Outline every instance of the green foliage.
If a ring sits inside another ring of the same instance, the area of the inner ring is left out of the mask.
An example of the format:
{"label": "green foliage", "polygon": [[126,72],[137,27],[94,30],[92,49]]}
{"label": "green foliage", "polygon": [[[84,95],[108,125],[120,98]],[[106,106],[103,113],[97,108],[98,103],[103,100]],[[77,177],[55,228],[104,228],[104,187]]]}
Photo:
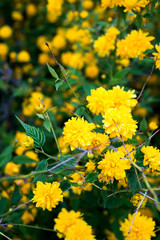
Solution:
{"label": "green foliage", "polygon": [[15,185],[15,187],[12,197],[11,201],[13,205],[18,204],[18,203],[20,200],[22,196],[20,194],[19,189],[17,185]]}
{"label": "green foliage", "polygon": [[[48,166],[48,161],[46,160],[41,160],[38,164],[35,171],[37,172],[47,170]],[[36,183],[38,181],[46,182],[46,174],[41,174],[41,173],[37,175],[35,175],[33,182]]]}
{"label": "green foliage", "polygon": [[138,188],[139,188],[139,184],[137,178],[134,167],[132,165],[132,168],[126,171],[126,174],[128,181],[130,189],[132,191],[133,195]]}
{"label": "green foliage", "polygon": [[34,144],[35,148],[41,148],[44,144],[46,140],[45,136],[43,132],[36,128],[26,124],[22,121],[16,116],[16,117],[23,127],[25,129],[27,136],[29,136],[34,139]]}
{"label": "green foliage", "polygon": [[147,130],[148,126],[147,122],[145,118],[144,117],[140,124],[140,130],[143,131],[143,132]]}
{"label": "green foliage", "polygon": [[47,66],[49,71],[54,78],[59,79],[59,78],[55,70],[51,67],[50,66],[47,62]]}
{"label": "green foliage", "polygon": [[0,156],[0,167],[4,166],[6,164],[10,161],[12,157],[12,153],[14,148],[13,145],[8,146],[5,150],[4,150]]}
{"label": "green foliage", "polygon": [[26,164],[36,163],[38,162],[24,155],[19,155],[21,156],[16,156],[11,160],[16,164],[21,164],[25,165]]}
{"label": "green foliage", "polygon": [[93,173],[89,173],[85,178],[85,181],[89,183],[94,183],[97,179],[98,173],[91,172]]}

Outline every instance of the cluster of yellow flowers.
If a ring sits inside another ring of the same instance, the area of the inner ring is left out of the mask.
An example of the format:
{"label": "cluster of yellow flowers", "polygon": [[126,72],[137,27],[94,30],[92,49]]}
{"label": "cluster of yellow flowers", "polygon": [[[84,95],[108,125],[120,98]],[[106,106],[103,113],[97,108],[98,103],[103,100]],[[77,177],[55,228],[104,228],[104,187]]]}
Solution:
{"label": "cluster of yellow flowers", "polygon": [[56,21],[58,17],[62,14],[62,6],[64,1],[62,0],[57,1],[55,0],[48,0],[47,9],[50,14],[51,16],[52,14],[52,22]]}
{"label": "cluster of yellow flowers", "polygon": [[120,6],[121,8],[121,6],[125,7],[125,12],[131,12],[133,10],[138,11],[139,13],[139,11],[150,3],[150,0],[119,0],[121,1],[117,0],[103,0],[101,1],[102,7],[107,8],[112,8],[116,6]]}
{"label": "cluster of yellow flowers", "polygon": [[[44,113],[46,107],[46,109],[52,108],[52,99],[48,97],[44,97],[43,93],[39,92],[32,92],[30,97],[29,98],[25,98],[22,104],[23,112],[24,115],[27,116],[32,116],[36,111],[39,112]],[[43,104],[42,102],[43,100]],[[44,107],[45,105],[45,109]]]}
{"label": "cluster of yellow flowers", "polygon": [[105,35],[99,37],[94,43],[94,48],[96,52],[97,52],[100,57],[108,56],[110,53],[110,51],[115,49],[115,43],[117,35],[120,33],[118,29],[114,27],[110,27]]}
{"label": "cluster of yellow flowers", "polygon": [[99,88],[95,90],[91,90],[91,96],[87,96],[88,105],[87,106],[90,110],[92,113],[97,114],[101,113],[104,118],[103,122],[104,124],[104,128],[107,134],[111,134],[110,135],[111,138],[115,137],[119,137],[119,132],[125,140],[132,137],[135,134],[137,126],[137,122],[132,118],[131,113],[130,114],[132,108],[137,104],[137,100],[133,98],[137,97],[136,96],[133,91],[124,91],[124,88],[120,88],[118,85],[111,90],[106,91],[105,89],[101,88]]}
{"label": "cluster of yellow flowers", "polygon": [[54,219],[55,223],[54,229],[57,231],[58,231],[58,237],[62,238],[63,236],[65,240],[88,240],[95,240],[95,238],[93,234],[92,233],[92,228],[83,220],[82,215],[79,211],[77,212],[76,212],[72,210],[69,213],[64,207],[58,215],[58,218]]}
{"label": "cluster of yellow flowers", "polygon": [[153,54],[155,57],[156,68],[160,70],[160,44],[155,46],[156,47],[157,53],[153,53]]}

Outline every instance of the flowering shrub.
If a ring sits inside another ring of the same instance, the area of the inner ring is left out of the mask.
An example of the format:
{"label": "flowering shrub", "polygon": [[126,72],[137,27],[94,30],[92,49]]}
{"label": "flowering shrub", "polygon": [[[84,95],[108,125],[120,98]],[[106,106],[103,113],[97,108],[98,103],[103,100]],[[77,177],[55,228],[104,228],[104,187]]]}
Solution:
{"label": "flowering shrub", "polygon": [[81,0],[63,0],[31,1],[7,0],[0,3],[2,10],[0,17],[0,100],[1,112],[0,117],[1,127],[0,150],[0,238],[19,240],[36,239],[40,240],[48,237],[52,239],[79,240],[138,240],[160,239],[160,223],[159,219],[160,205],[160,179],[159,175],[160,167],[159,113],[160,39],[159,25],[160,5],[159,0]]}

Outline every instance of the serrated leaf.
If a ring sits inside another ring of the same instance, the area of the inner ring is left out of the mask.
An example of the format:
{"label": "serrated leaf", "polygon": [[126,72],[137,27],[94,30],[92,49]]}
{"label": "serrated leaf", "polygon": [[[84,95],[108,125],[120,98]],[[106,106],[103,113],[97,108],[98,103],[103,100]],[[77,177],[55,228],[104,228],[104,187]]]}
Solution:
{"label": "serrated leaf", "polygon": [[43,124],[43,126],[44,126],[46,130],[50,132],[51,130],[51,122],[49,120],[45,120]]}
{"label": "serrated leaf", "polygon": [[11,145],[6,148],[5,149],[0,156],[0,167],[1,167],[6,164],[10,161],[12,157],[12,154],[14,147]]}
{"label": "serrated leaf", "polygon": [[59,78],[55,70],[47,63],[47,66],[49,71],[54,78],[58,79]]}
{"label": "serrated leaf", "polygon": [[24,155],[19,155],[21,156],[16,156],[11,160],[16,164],[27,164],[36,163],[38,162]]}
{"label": "serrated leaf", "polygon": [[40,148],[44,145],[46,138],[43,132],[42,132],[38,129],[25,123],[16,116],[16,117],[21,124],[25,130],[27,135],[28,136],[32,137],[34,140],[34,145],[36,148]]}
{"label": "serrated leaf", "polygon": [[[63,164],[65,165],[62,166],[67,166],[65,167],[70,168],[74,166],[77,160],[74,158],[69,161]],[[59,158],[60,162],[63,162],[67,160],[68,159],[72,158],[74,156],[70,155],[66,155],[62,156]]]}
{"label": "serrated leaf", "polygon": [[21,198],[21,194],[20,196],[19,190],[17,185],[15,185],[15,188],[13,193],[12,198],[11,200],[13,205],[17,204],[20,200]]}
{"label": "serrated leaf", "polygon": [[143,132],[147,130],[148,126],[147,122],[145,118],[144,117],[140,124],[140,130],[143,131]]}
{"label": "serrated leaf", "polygon": [[94,183],[97,179],[98,173],[91,172],[93,173],[90,173],[86,176],[85,181],[89,183]]}
{"label": "serrated leaf", "polygon": [[126,175],[128,180],[129,186],[133,194],[135,193],[135,192],[139,187],[139,185],[135,171],[133,165],[132,168],[126,171]]}
{"label": "serrated leaf", "polygon": [[60,81],[55,84],[56,90],[57,91],[61,85],[63,85],[64,82],[62,81]]}
{"label": "serrated leaf", "polygon": [[[48,161],[46,160],[41,160],[38,164],[35,171],[37,172],[45,170],[47,170],[48,166]],[[33,182],[36,183],[38,181],[40,181],[45,182],[46,180],[46,175],[44,174],[38,174],[40,175],[36,175],[34,178]]]}

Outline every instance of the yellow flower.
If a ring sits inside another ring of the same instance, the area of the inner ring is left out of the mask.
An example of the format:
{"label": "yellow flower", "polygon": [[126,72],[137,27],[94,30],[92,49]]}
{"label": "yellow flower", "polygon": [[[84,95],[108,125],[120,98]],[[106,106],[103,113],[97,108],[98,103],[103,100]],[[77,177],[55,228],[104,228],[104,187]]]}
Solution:
{"label": "yellow flower", "polygon": [[88,101],[88,105],[87,106],[92,113],[98,115],[98,114],[102,114],[102,116],[105,112],[106,106],[106,100],[104,99],[108,99],[108,93],[104,88],[100,87],[101,88],[93,89],[91,91],[91,96],[87,96],[86,100]]}
{"label": "yellow flower", "polygon": [[30,54],[26,51],[24,50],[20,52],[17,56],[18,61],[21,62],[29,62],[30,60]]}
{"label": "yellow flower", "polygon": [[[118,150],[123,152],[126,156],[129,160],[130,158],[128,154],[127,156],[127,153],[126,149],[129,150],[127,151],[129,152],[133,150],[134,148],[134,146],[130,144],[125,144],[126,148],[125,150],[124,146],[122,144],[122,146],[118,148]],[[136,162],[135,156],[133,155],[135,155],[135,151],[134,151],[130,153],[130,155],[133,161]]]}
{"label": "yellow flower", "polygon": [[60,184],[61,183],[55,182],[51,183],[47,183],[43,184],[43,182],[38,181],[36,187],[33,192],[34,194],[34,196],[32,200],[34,202],[36,202],[36,207],[40,207],[44,210],[47,209],[50,211],[58,205],[60,201],[63,202],[63,197],[62,190],[59,188]]}
{"label": "yellow flower", "polygon": [[105,35],[100,36],[94,43],[94,47],[96,52],[97,52],[100,57],[105,57],[107,54],[107,57],[110,53],[110,51],[115,49],[115,43],[117,35],[120,33],[118,29],[114,27],[110,27]]}
{"label": "yellow flower", "polygon": [[22,155],[26,149],[27,148],[22,146],[23,144],[23,139],[25,139],[27,135],[26,134],[25,132],[18,132],[20,131],[16,132],[15,141],[16,139],[16,146],[15,153],[18,155]]}
{"label": "yellow flower", "polygon": [[53,14],[55,19],[54,20],[56,21],[58,17],[62,14],[62,10],[63,2],[65,1],[61,0],[57,0],[59,1],[53,0],[48,0],[47,8],[48,12],[52,14],[52,16]]}
{"label": "yellow flower", "polygon": [[156,236],[154,232],[155,226],[155,222],[151,219],[153,218],[147,218],[147,217],[142,215],[138,212],[133,223],[131,230],[131,231],[129,234],[128,232],[130,228],[131,224],[133,220],[134,214],[131,215],[130,213],[127,220],[126,218],[124,222],[121,222],[121,226],[120,229],[123,233],[125,240],[150,240],[152,236]]}
{"label": "yellow flower", "polygon": [[92,64],[92,65],[87,66],[85,70],[85,72],[86,76],[92,79],[92,78],[96,78],[98,76],[99,72],[99,68],[95,65]]}
{"label": "yellow flower", "polygon": [[32,17],[36,15],[37,12],[37,8],[35,4],[31,3],[29,3],[26,7],[26,13],[28,17]]}
{"label": "yellow flower", "polygon": [[110,141],[108,135],[100,133],[95,133],[94,131],[92,140],[91,142],[91,146],[90,144],[89,149],[93,149],[92,151],[97,153],[101,153],[106,147],[110,145]]}
{"label": "yellow flower", "polygon": [[93,133],[91,132],[95,127],[96,126],[92,123],[89,123],[85,120],[83,118],[79,118],[73,117],[72,118],[67,121],[69,122],[66,122],[63,130],[64,140],[66,144],[70,145],[72,151],[73,150],[76,148],[81,148],[85,149],[92,144],[91,143],[93,137]]}
{"label": "yellow flower", "polygon": [[80,12],[80,17],[83,19],[88,17],[88,11],[84,11]]}
{"label": "yellow flower", "polygon": [[86,163],[85,167],[87,167],[87,171],[86,169],[87,172],[91,172],[95,171],[95,167],[96,169],[95,164],[93,161],[89,160],[90,161]]}
{"label": "yellow flower", "polygon": [[31,212],[30,214],[30,212],[26,210],[26,212],[25,210],[21,218],[21,219],[24,225],[25,224],[29,224],[30,222],[34,222],[35,218],[32,214]]}
{"label": "yellow flower", "polygon": [[29,136],[26,136],[23,140],[22,144],[24,148],[25,147],[28,148],[33,148],[34,146],[34,139]]}
{"label": "yellow flower", "polygon": [[105,132],[110,135],[111,138],[117,137],[120,138],[119,131],[121,135],[123,139],[124,140],[131,139],[134,134],[135,134],[137,127],[137,122],[134,120],[133,119],[131,115],[126,109],[127,108],[122,108],[120,109],[110,109],[107,111],[106,112],[104,116],[104,120],[103,120]]}
{"label": "yellow flower", "polygon": [[126,36],[125,39],[123,39],[117,42],[117,55],[121,57],[122,58],[138,58],[143,59],[145,51],[153,48],[153,45],[149,42],[151,41],[155,38],[151,36],[146,36],[149,34],[142,31],[143,30],[135,31],[137,30],[132,30],[131,33]]}
{"label": "yellow flower", "polygon": [[18,174],[20,170],[20,165],[16,164],[12,162],[8,162],[10,163],[7,163],[5,167],[4,172],[6,175],[14,176]]}
{"label": "yellow flower", "polygon": [[149,124],[149,129],[153,131],[157,129],[158,127],[157,123],[155,121],[151,121]]}
{"label": "yellow flower", "polygon": [[153,55],[156,57],[154,57],[156,65],[156,68],[160,70],[160,44],[158,45],[155,46],[155,47],[157,51],[157,53],[153,53]]}
{"label": "yellow flower", "polygon": [[9,38],[12,34],[12,29],[8,26],[6,25],[0,28],[0,37],[4,39]]}
{"label": "yellow flower", "polygon": [[124,92],[124,87],[120,88],[120,86],[116,86],[112,89],[107,91],[103,88],[98,88],[95,90],[91,90],[91,96],[87,96],[86,100],[88,101],[88,105],[87,106],[90,110],[93,113],[98,115],[100,112],[103,116],[107,110],[112,108],[116,110],[123,108],[125,108],[130,112],[135,105],[137,104],[136,95],[134,94],[134,90],[130,91],[131,90],[125,91]]}
{"label": "yellow flower", "polygon": [[101,160],[98,164],[98,169],[101,169],[101,172],[98,177],[99,177],[99,180],[108,183],[113,182],[114,179],[118,180],[123,179],[126,177],[125,169],[126,170],[131,168],[131,166],[128,162],[130,161],[126,159],[124,159],[125,155],[120,151],[115,152],[112,150],[107,152],[106,151],[105,158]]}
{"label": "yellow flower", "polygon": [[[39,161],[38,154],[33,151],[26,151],[25,154],[26,156],[38,162]],[[38,164],[36,163],[32,163],[30,164],[26,164],[27,167],[31,167],[29,166],[34,167]]]}
{"label": "yellow flower", "polygon": [[136,95],[133,90],[124,91],[124,87],[120,88],[120,86],[116,86],[112,88],[114,89],[108,90],[108,95],[106,101],[106,109],[110,109],[111,108],[116,109],[125,108],[129,111],[131,111],[133,107],[135,107],[138,102],[137,101],[135,98],[136,98]]}
{"label": "yellow flower", "polygon": [[95,240],[95,238],[93,234],[92,235],[92,230],[91,226],[90,226],[84,221],[78,221],[77,223],[71,226],[68,230],[66,234],[65,240],[83,240],[81,239],[86,240]]}
{"label": "yellow flower", "polygon": [[83,0],[82,5],[83,8],[89,10],[93,7],[93,3],[94,4],[92,0]]}
{"label": "yellow flower", "polygon": [[73,192],[74,193],[79,195],[83,192],[81,191],[91,191],[92,189],[92,184],[85,182],[85,173],[80,171],[78,172],[80,173],[73,173],[70,177],[74,180],[70,180],[71,183],[76,183],[80,186],[72,186],[71,188]]}
{"label": "yellow flower", "polygon": [[154,146],[149,146],[145,147],[145,145],[141,150],[144,154],[144,159],[143,164],[144,166],[149,165],[149,168],[153,171],[157,170],[160,171],[160,150],[156,148],[152,147]]}
{"label": "yellow flower", "polygon": [[82,213],[78,211],[79,212],[76,212],[72,210],[68,212],[65,208],[62,208],[61,212],[59,213],[57,218],[53,220],[55,221],[55,223],[54,230],[55,230],[65,235],[68,230],[71,226],[76,224],[78,221],[83,219],[82,217]]}
{"label": "yellow flower", "polygon": [[124,0],[123,6],[127,9],[124,10],[124,12],[131,12],[131,10],[138,11],[138,12],[142,9],[140,8],[144,8],[150,1],[151,0]]}
{"label": "yellow flower", "polygon": [[105,230],[105,232],[107,235],[107,240],[118,240],[113,232],[109,231],[110,230]]}
{"label": "yellow flower", "polygon": [[[137,193],[134,195],[133,196],[130,201],[131,203],[132,201],[132,204],[136,207],[138,207],[143,198],[143,195],[142,195],[138,193]],[[146,197],[143,201],[142,206],[141,204],[141,208],[144,208],[146,204],[147,200],[147,199]]]}
{"label": "yellow flower", "polygon": [[7,55],[9,50],[8,46],[4,43],[0,43],[0,59],[4,60],[6,56]]}
{"label": "yellow flower", "polygon": [[57,48],[59,50],[65,48],[66,44],[66,41],[64,36],[59,34],[57,35],[53,38],[53,39],[52,43],[54,48]]}

